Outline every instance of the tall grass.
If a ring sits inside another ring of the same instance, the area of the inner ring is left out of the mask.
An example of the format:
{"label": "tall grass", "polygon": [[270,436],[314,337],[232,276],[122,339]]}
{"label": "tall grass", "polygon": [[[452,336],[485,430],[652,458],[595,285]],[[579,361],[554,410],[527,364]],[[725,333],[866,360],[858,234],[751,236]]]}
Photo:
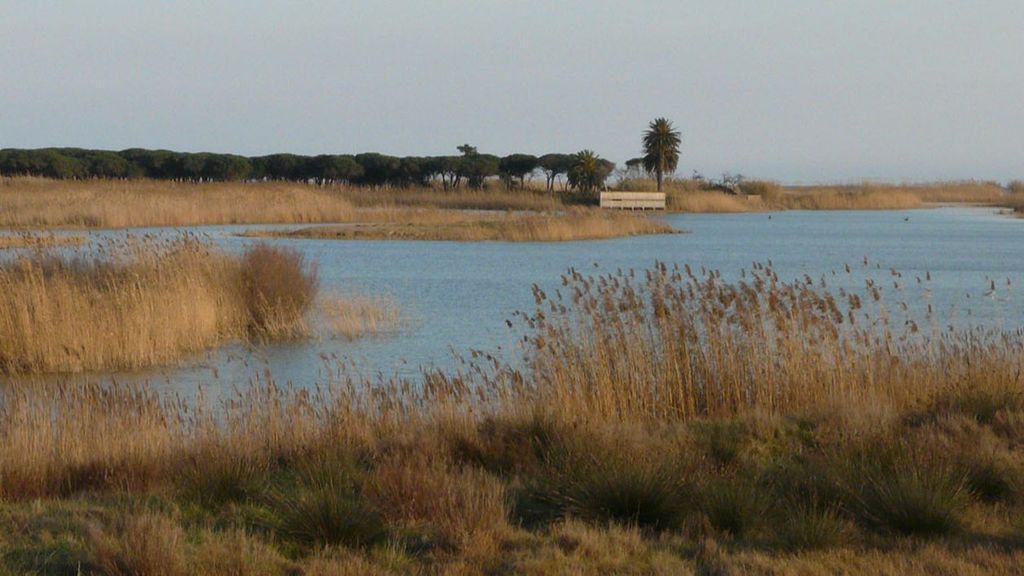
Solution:
{"label": "tall grass", "polygon": [[58,256],[37,252],[0,264],[0,291],[5,295],[0,304],[0,373],[73,372],[143,367],[171,362],[185,355],[233,339],[282,337],[303,332],[306,312],[316,293],[316,274],[297,252],[257,244],[237,258],[223,254],[192,238],[184,237],[169,241],[133,238],[105,243],[95,253],[83,252],[69,256]]}

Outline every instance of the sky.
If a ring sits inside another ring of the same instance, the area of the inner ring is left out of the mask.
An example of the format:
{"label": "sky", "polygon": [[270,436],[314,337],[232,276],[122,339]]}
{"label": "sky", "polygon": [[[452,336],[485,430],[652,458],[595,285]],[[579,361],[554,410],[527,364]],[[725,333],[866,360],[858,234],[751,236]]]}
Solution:
{"label": "sky", "polygon": [[309,154],[375,151],[398,155],[454,154],[463,142],[493,154],[567,152],[589,148],[618,163],[639,155],[641,134],[650,120],[661,115],[674,121],[684,140],[678,172],[716,176],[725,171],[795,183],[864,180],[1012,179],[1024,177],[1024,8],[1022,0],[639,0],[374,0],[370,1],[282,0],[0,0],[0,147],[72,146],[108,149],[140,147],[257,155],[276,152]]}

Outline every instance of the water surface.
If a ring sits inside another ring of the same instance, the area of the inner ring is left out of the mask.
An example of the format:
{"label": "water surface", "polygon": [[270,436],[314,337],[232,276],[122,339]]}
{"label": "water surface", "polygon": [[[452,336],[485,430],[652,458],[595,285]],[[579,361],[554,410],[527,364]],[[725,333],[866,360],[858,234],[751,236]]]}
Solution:
{"label": "water surface", "polygon": [[[669,222],[691,233],[581,242],[547,243],[304,240],[281,238],[265,240],[300,250],[319,265],[324,291],[389,294],[399,303],[410,322],[398,333],[351,342],[322,338],[309,341],[256,347],[233,345],[192,357],[177,367],[89,377],[141,380],[190,395],[200,384],[208,388],[243,385],[269,371],[276,380],[306,387],[326,381],[339,362],[350,363],[365,373],[416,375],[423,366],[452,367],[454,351],[483,350],[514,357],[518,330],[510,330],[505,322],[517,310],[533,310],[532,284],[554,290],[568,267],[599,273],[648,268],[657,261],[717,269],[727,278],[735,278],[754,263],[770,261],[783,279],[826,276],[832,286],[862,285],[865,273],[891,285],[890,267],[901,271],[911,288],[904,295],[912,304],[933,303],[945,322],[1016,328],[1024,323],[1024,312],[1012,292],[1024,283],[1024,220],[1004,217],[995,209],[948,207],[914,211],[794,211],[769,214],[694,214],[665,216]],[[228,226],[191,228],[231,251],[257,240],[234,235],[260,226]],[[176,234],[173,228],[91,232],[93,238],[129,233]],[[870,265],[852,278],[841,273],[847,263],[861,268],[866,256]],[[915,287],[913,277],[931,275],[927,290]],[[988,294],[993,281],[999,286],[996,294]]]}

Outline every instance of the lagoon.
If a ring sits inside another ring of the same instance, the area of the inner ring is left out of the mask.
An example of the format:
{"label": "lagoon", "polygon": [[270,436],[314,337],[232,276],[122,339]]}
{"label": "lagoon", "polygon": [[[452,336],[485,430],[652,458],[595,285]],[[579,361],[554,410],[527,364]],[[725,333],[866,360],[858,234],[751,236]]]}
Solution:
{"label": "lagoon", "polygon": [[[995,209],[956,206],[904,211],[796,211],[743,214],[672,214],[663,218],[690,233],[562,243],[304,240],[281,238],[263,240],[297,249],[318,264],[324,293],[389,294],[401,307],[406,320],[399,331],[354,341],[326,338],[258,346],[231,345],[189,358],[175,366],[141,371],[73,376],[93,380],[140,381],[190,397],[199,388],[215,391],[272,375],[276,381],[306,388],[329,382],[342,364],[351,372],[415,377],[426,367],[452,368],[456,355],[479,349],[513,361],[522,326],[506,324],[515,311],[533,311],[532,285],[536,284],[549,291],[559,288],[561,275],[572,267],[593,274],[651,267],[656,261],[719,270],[725,279],[736,279],[756,262],[771,263],[783,281],[810,276],[816,283],[823,277],[831,288],[860,288],[868,277],[889,288],[887,299],[895,314],[900,300],[920,309],[931,304],[944,324],[1017,329],[1024,324],[1024,308],[1014,292],[1024,286],[1024,220],[1007,217]],[[187,228],[230,251],[257,240],[237,235],[261,226],[220,226]],[[156,228],[89,232],[91,240],[122,234],[179,234],[181,229]],[[855,273],[844,273],[848,264]]]}

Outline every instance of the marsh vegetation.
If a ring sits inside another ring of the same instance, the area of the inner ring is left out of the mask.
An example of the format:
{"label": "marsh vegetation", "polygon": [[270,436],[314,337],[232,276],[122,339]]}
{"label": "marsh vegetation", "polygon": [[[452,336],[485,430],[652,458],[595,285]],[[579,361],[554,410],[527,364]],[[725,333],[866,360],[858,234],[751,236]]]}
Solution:
{"label": "marsh vegetation", "polygon": [[[1013,573],[1021,559],[1024,472],[1021,331],[943,328],[942,318],[899,305],[897,293],[868,278],[861,290],[830,290],[831,276],[785,281],[769,266],[758,265],[731,283],[715,272],[659,265],[646,271],[590,276],[571,269],[557,293],[535,288],[536,308],[515,318],[525,342],[523,363],[515,366],[481,354],[465,371],[427,371],[419,381],[339,377],[313,392],[264,381],[212,402],[184,403],[141,387],[101,384],[7,389],[0,417],[0,495],[4,503],[3,561],[14,571],[137,573],[240,573],[520,573],[637,571],[649,573],[775,573],[795,570],[898,574],[911,569]],[[918,282],[892,271],[896,284]]]}

